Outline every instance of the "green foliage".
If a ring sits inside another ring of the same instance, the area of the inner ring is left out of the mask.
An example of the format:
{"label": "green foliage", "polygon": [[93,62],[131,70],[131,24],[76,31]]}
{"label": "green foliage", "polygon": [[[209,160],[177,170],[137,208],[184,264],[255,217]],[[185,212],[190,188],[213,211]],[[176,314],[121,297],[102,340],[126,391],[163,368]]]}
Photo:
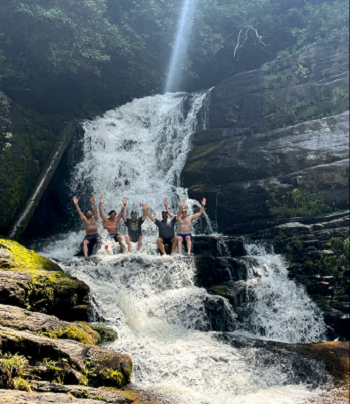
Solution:
{"label": "green foliage", "polygon": [[4,366],[4,367],[8,369],[10,373],[12,378],[21,374],[27,365],[27,363],[26,359],[22,356],[18,355],[17,353],[13,355],[9,353],[6,353],[1,359],[0,357],[0,361]]}
{"label": "green foliage", "polygon": [[310,2],[305,3],[304,9],[296,8],[291,8],[288,13],[299,20],[302,26],[303,27],[296,27],[291,30],[292,34],[296,37],[297,41],[294,49],[304,49],[308,46],[318,43],[334,42],[337,43],[347,40],[349,33],[349,1],[336,0],[331,2],[322,2],[324,3],[314,5]]}
{"label": "green foliage", "polygon": [[266,200],[266,205],[269,209],[270,215],[280,218],[285,218],[298,216],[303,217],[310,217],[325,213],[333,212],[333,208],[324,204],[318,200],[312,200],[309,192],[306,186],[294,189],[286,195],[279,195],[275,188],[267,189],[266,190],[269,196],[269,200]]}
{"label": "green foliage", "polygon": [[350,264],[349,259],[349,238],[345,239],[339,238],[332,238],[322,246],[326,249],[331,249],[334,253],[334,255],[325,255],[318,259],[308,258],[303,265],[303,270],[308,272],[321,274],[322,275],[334,276],[336,279],[336,284],[335,295],[342,295],[350,293],[350,273],[349,268]]}
{"label": "green foliage", "polygon": [[26,380],[20,377],[14,379],[14,386],[15,390],[18,390],[30,392],[32,391],[31,388],[30,383]]}

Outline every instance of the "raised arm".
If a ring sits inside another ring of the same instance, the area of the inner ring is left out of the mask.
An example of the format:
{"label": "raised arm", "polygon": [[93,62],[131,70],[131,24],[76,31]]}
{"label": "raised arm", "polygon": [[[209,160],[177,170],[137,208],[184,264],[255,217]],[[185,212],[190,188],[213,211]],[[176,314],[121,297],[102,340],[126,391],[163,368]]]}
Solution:
{"label": "raised arm", "polygon": [[86,220],[85,216],[84,216],[79,207],[78,202],[78,200],[74,195],[73,200],[73,201],[76,207],[78,213],[82,221],[85,222]]}
{"label": "raised arm", "polygon": [[164,199],[164,206],[170,217],[173,218],[175,217],[175,215],[171,213],[171,212],[168,207],[168,203],[167,199]]}
{"label": "raised arm", "polygon": [[179,218],[181,214],[183,209],[184,203],[183,199],[180,199],[180,204],[179,202],[180,207],[178,212],[176,216],[176,220],[178,220],[178,218]]}
{"label": "raised arm", "polygon": [[148,208],[147,204],[144,203],[142,206],[143,206],[144,212],[146,212],[146,214],[150,219],[151,221],[155,223],[156,221],[155,217],[152,216],[148,210]]}
{"label": "raised arm", "polygon": [[91,202],[92,200],[94,211],[94,219],[95,217],[98,221],[98,215],[96,203],[95,199],[95,195],[92,195]]}
{"label": "raised arm", "polygon": [[104,214],[102,209],[102,205],[104,202],[103,197],[102,199],[102,195],[99,199],[99,212],[101,217],[104,222],[105,220],[106,222],[107,218]]}
{"label": "raised arm", "polygon": [[127,221],[127,219],[125,215],[125,205],[123,205],[121,209],[120,216],[121,214],[121,218],[124,222],[125,224]]}
{"label": "raised arm", "polygon": [[142,218],[143,223],[145,221],[147,216],[147,212],[144,208],[144,204],[142,200],[143,213]]}
{"label": "raised arm", "polygon": [[199,212],[191,216],[191,220],[195,220],[199,218],[203,213],[205,209],[206,202],[206,198],[203,198],[201,202],[202,206]]}

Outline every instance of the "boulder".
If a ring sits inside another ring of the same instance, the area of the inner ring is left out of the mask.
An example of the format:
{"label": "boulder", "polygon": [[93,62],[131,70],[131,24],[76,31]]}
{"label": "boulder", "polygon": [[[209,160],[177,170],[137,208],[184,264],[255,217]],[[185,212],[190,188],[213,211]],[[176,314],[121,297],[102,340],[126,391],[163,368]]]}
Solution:
{"label": "boulder", "polygon": [[51,381],[53,377],[58,377],[62,382],[71,383],[74,378],[76,384],[87,384],[93,387],[107,386],[120,388],[131,382],[130,380],[132,369],[132,362],[129,356],[120,354],[101,347],[79,343],[75,341],[69,340],[50,339],[28,331],[17,331],[10,328],[0,326],[0,351],[9,353],[22,355],[29,359],[31,367],[27,371],[26,376],[35,380],[38,378]]}
{"label": "boulder", "polygon": [[54,316],[47,315],[39,312],[32,312],[18,307],[5,305],[0,304],[0,326],[22,331],[29,331],[55,339],[71,339],[80,342],[94,345],[100,343],[101,339],[100,334],[96,331],[95,331],[86,324],[82,323],[69,323],[61,320]]}
{"label": "boulder", "polygon": [[73,321],[88,321],[89,299],[89,288],[85,283],[65,274],[57,264],[46,258],[37,254],[33,251],[28,250],[18,243],[12,240],[0,238],[0,304],[13,305],[29,309],[32,311],[39,311],[55,315],[61,319]]}
{"label": "boulder", "polygon": [[0,362],[0,389],[9,389],[13,388],[13,382],[11,378],[11,374],[9,370]]}

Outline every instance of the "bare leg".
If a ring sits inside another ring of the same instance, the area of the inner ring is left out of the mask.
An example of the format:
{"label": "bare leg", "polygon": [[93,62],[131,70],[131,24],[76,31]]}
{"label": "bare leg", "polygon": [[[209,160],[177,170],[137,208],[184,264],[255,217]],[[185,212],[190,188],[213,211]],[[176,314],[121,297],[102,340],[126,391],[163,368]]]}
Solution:
{"label": "bare leg", "polygon": [[128,250],[131,254],[132,250],[132,246],[130,241],[130,237],[129,236],[125,236],[125,241],[128,247]]}
{"label": "bare leg", "polygon": [[86,259],[88,256],[88,246],[89,242],[88,240],[84,240],[83,243],[83,252]]}
{"label": "bare leg", "polygon": [[119,235],[117,238],[117,240],[119,243],[123,252],[127,251],[126,250],[126,247],[125,246],[122,242],[123,239],[122,236]]}
{"label": "bare leg", "polygon": [[142,246],[142,244],[143,236],[139,236],[138,241],[138,245],[137,249],[139,252]]}
{"label": "bare leg", "polygon": [[162,238],[158,238],[157,240],[157,244],[159,249],[163,255],[167,255],[165,251],[164,244],[163,245],[163,240]]}
{"label": "bare leg", "polygon": [[176,249],[178,242],[178,237],[176,236],[174,236],[172,240],[172,250],[170,255],[173,255]]}
{"label": "bare leg", "polygon": [[178,251],[180,255],[182,252],[182,245],[183,241],[182,237],[178,237]]}
{"label": "bare leg", "polygon": [[192,242],[191,237],[187,236],[185,239],[187,243],[187,247],[188,253],[187,251],[187,256],[190,256],[191,252],[191,250]]}

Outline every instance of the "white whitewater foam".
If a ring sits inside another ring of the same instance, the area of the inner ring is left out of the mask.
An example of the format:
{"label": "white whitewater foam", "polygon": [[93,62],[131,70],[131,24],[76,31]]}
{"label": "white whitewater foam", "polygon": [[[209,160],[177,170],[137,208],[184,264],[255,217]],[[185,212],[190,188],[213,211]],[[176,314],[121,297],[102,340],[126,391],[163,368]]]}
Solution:
{"label": "white whitewater foam", "polygon": [[[149,388],[169,395],[174,403],[185,404],[236,404],[240,403],[259,404],[272,403],[285,404],[303,402],[314,394],[304,385],[294,386],[288,385],[291,375],[278,369],[273,365],[256,366],[255,348],[240,350],[216,340],[214,332],[202,332],[197,329],[208,326],[208,319],[204,304],[206,299],[222,299],[210,295],[203,289],[195,287],[193,281],[195,269],[193,260],[180,257],[166,258],[156,255],[155,237],[158,231],[155,225],[148,220],[143,227],[145,237],[143,250],[139,253],[110,256],[102,253],[89,260],[71,257],[78,248],[84,235],[82,231],[55,238],[45,244],[42,253],[57,260],[63,260],[62,266],[66,272],[86,282],[90,287],[95,309],[118,333],[119,338],[109,348],[131,355],[134,363],[132,381],[142,388]],[[127,216],[133,208],[141,212],[141,200],[146,201],[159,218],[163,199],[167,196],[173,211],[177,209],[179,198],[185,198],[190,212],[198,202],[187,199],[187,191],[180,186],[180,174],[191,146],[191,134],[204,128],[206,94],[194,94],[186,101],[188,93],[158,95],[134,101],[107,113],[103,117],[84,123],[84,159],[77,166],[72,176],[71,189],[79,197],[88,195],[91,190],[105,198],[104,211],[120,208],[123,195],[128,197]],[[281,322],[281,316],[276,315],[274,329],[281,329],[272,337],[287,340],[294,337]],[[311,310],[304,319],[314,327],[312,319],[313,314]],[[203,219],[207,231],[212,231],[209,220]],[[304,314],[304,308],[298,305],[294,310]],[[225,300],[227,314],[234,316]],[[121,223],[119,231],[124,234],[126,228]],[[256,313],[259,314],[260,306],[256,306]],[[106,236],[100,225],[101,235]],[[199,113],[202,117],[198,124]],[[278,309],[285,306],[277,305]]]}
{"label": "white whitewater foam", "polygon": [[321,311],[308,295],[304,287],[288,279],[288,271],[284,259],[271,251],[267,252],[264,244],[246,244],[247,254],[254,258],[257,264],[251,263],[249,267],[247,284],[248,293],[251,297],[251,301],[246,304],[246,311],[250,313],[245,318],[243,329],[248,331],[248,335],[268,340],[292,343],[306,343],[323,341],[326,337],[326,328]]}

